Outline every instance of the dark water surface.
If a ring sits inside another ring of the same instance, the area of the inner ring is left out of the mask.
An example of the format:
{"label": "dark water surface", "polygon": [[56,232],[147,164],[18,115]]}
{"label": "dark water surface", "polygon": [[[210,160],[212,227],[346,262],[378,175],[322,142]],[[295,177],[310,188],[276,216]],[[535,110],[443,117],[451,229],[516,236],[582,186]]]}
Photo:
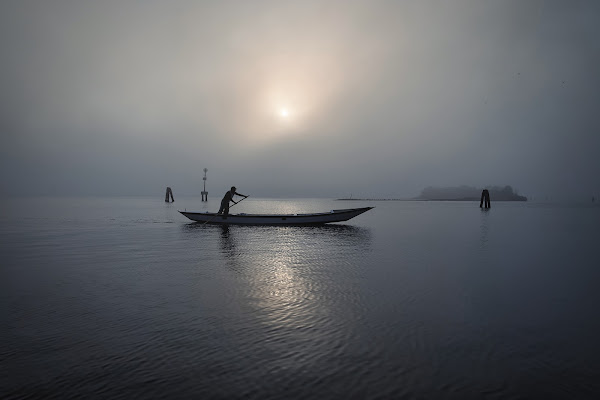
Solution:
{"label": "dark water surface", "polygon": [[96,199],[14,199],[1,201],[0,236],[1,264],[0,399],[128,398],[364,399],[600,399],[600,206],[494,203],[490,211],[482,211],[474,202],[346,202],[320,199],[278,200],[248,198],[230,212],[318,212],[332,209],[373,205],[377,208],[343,224],[315,227],[222,227],[190,223],[176,209],[216,211],[219,201],[213,198],[206,206],[197,199],[179,199],[172,205],[157,199],[140,198]]}

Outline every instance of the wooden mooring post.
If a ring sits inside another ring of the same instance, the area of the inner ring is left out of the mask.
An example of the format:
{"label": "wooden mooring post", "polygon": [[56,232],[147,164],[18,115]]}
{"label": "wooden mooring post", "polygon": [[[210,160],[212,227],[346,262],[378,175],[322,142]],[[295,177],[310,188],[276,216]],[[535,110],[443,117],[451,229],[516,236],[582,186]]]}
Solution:
{"label": "wooden mooring post", "polygon": [[174,202],[174,198],[173,195],[172,190],[170,187],[167,187],[166,190],[165,198],[165,202],[170,202],[170,201]]}
{"label": "wooden mooring post", "polygon": [[206,178],[207,168],[205,168],[203,169],[204,175],[203,179],[204,183],[204,187],[202,192],[201,193],[201,197],[202,195],[201,201],[207,201],[208,199],[208,193],[206,190],[206,184],[207,176]]}
{"label": "wooden mooring post", "polygon": [[486,189],[485,188],[482,192],[481,196],[480,207],[481,209],[484,205],[485,202],[485,208],[488,209],[490,208],[490,198],[489,191]]}

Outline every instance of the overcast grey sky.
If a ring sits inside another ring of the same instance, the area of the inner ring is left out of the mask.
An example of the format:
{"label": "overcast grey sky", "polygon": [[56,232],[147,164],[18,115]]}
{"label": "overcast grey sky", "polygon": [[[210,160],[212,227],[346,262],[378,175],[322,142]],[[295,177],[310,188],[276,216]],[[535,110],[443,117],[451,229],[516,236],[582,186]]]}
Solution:
{"label": "overcast grey sky", "polygon": [[4,0],[0,6],[0,94],[1,174],[3,194],[162,195],[166,186],[171,186],[176,194],[200,194],[203,168],[208,168],[208,194],[219,198],[230,185],[256,197],[415,196],[427,185],[511,185],[527,196],[555,196],[562,191],[585,199],[600,195],[600,6],[598,1],[181,1]]}

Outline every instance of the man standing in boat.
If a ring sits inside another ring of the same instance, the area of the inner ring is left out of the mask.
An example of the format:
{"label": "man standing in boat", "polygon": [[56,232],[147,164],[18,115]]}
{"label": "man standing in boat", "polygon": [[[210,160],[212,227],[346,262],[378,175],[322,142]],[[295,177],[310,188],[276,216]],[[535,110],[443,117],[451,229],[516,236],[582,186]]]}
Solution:
{"label": "man standing in boat", "polygon": [[229,203],[232,202],[236,205],[238,203],[233,200],[233,195],[243,196],[241,197],[247,198],[248,196],[241,194],[236,192],[236,188],[237,187],[233,186],[230,191],[226,192],[221,202],[221,205],[218,214],[222,214],[226,216],[228,215],[230,206]]}

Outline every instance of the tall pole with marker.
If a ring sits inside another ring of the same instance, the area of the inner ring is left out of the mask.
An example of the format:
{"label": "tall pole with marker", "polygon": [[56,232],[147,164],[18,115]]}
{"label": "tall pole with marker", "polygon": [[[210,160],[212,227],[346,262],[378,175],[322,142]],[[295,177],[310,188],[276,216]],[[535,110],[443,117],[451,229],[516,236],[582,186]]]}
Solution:
{"label": "tall pole with marker", "polygon": [[207,168],[204,168],[203,171],[204,171],[204,175],[203,179],[204,183],[204,190],[201,192],[202,198],[201,202],[202,201],[207,201],[208,199],[208,193],[206,190],[206,184],[207,176],[206,178]]}

